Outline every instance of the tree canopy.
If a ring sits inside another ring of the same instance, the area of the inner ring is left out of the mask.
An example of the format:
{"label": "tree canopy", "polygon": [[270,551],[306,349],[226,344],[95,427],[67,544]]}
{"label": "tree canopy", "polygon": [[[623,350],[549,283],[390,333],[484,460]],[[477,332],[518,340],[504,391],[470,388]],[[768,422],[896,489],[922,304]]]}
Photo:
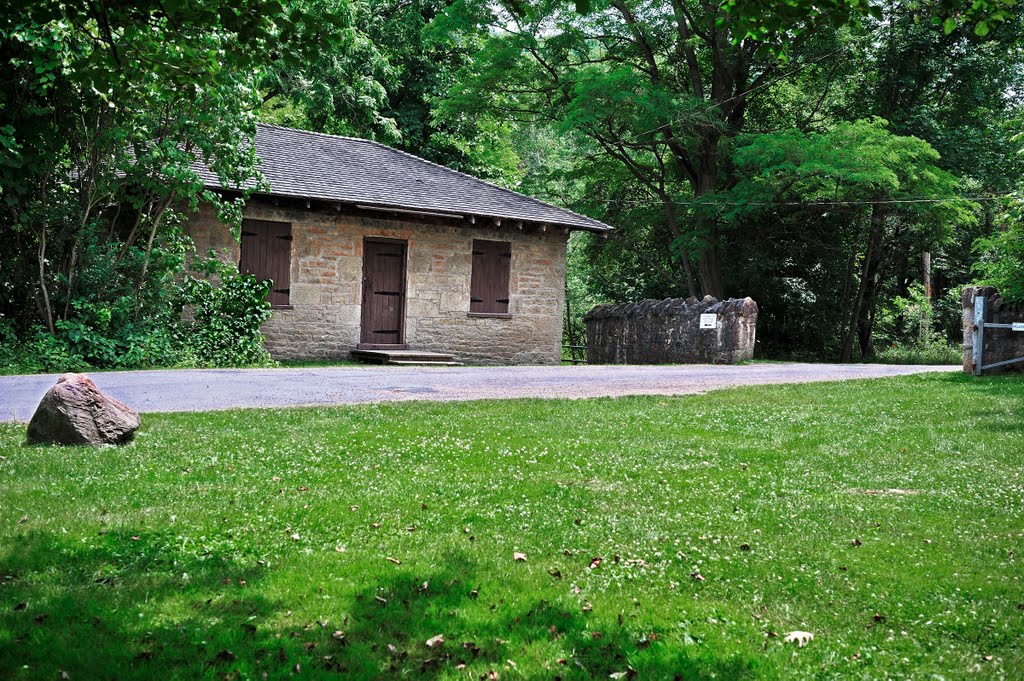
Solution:
{"label": "tree canopy", "polygon": [[0,57],[5,65],[0,100],[0,262],[0,332],[10,345],[41,334],[66,341],[71,327],[123,344],[149,319],[174,314],[168,291],[193,253],[179,226],[202,203],[212,204],[226,221],[237,223],[246,192],[229,196],[204,190],[191,165],[201,159],[229,186],[258,188],[259,170],[252,144],[256,121],[368,137],[602,219],[618,228],[608,240],[577,234],[570,243],[569,295],[578,316],[590,304],[650,297],[752,295],[762,306],[762,354],[851,359],[872,357],[880,345],[918,342],[907,301],[919,297],[938,329],[954,338],[957,288],[974,281],[999,282],[1009,296],[1019,295],[1021,139],[1024,44],[1013,1],[929,2],[614,0],[568,3],[557,0],[370,0],[356,4],[337,0],[99,0],[88,2],[0,3]]}

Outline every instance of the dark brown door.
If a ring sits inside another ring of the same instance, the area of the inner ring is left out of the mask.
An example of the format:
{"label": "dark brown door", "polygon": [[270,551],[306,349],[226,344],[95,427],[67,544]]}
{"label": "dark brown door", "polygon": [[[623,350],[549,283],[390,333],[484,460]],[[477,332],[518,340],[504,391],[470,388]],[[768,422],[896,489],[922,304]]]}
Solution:
{"label": "dark brown door", "polygon": [[361,345],[404,345],[406,243],[402,241],[365,239],[364,247],[362,313],[361,322]]}
{"label": "dark brown door", "polygon": [[259,280],[271,279],[272,283],[268,298],[273,307],[285,307],[289,306],[290,287],[291,243],[292,239],[290,223],[285,223],[245,219],[242,223],[241,234],[239,270],[243,274],[252,274]]}

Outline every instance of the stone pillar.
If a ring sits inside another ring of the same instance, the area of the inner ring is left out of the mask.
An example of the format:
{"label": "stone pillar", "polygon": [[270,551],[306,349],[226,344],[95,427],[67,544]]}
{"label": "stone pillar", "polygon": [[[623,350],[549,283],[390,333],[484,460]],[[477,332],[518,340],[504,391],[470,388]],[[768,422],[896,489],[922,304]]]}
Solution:
{"label": "stone pillar", "polygon": [[[975,303],[977,297],[984,296],[987,300],[988,323],[1009,324],[1016,322],[1024,322],[1024,304],[1012,305],[1005,303],[993,287],[965,287],[962,296],[963,343],[963,364],[965,373],[973,373],[975,368],[973,356],[974,349]],[[1007,329],[985,329],[983,337],[985,365],[1024,356],[1024,332],[1017,332]],[[1024,371],[1024,363],[986,370],[986,375],[1014,371]]]}

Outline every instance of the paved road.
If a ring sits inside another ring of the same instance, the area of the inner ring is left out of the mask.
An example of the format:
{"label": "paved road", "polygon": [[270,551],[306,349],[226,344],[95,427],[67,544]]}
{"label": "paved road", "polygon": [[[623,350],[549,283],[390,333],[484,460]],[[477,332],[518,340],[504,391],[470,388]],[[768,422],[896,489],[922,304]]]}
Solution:
{"label": "paved road", "polygon": [[[735,386],[887,377],[934,371],[957,371],[960,367],[938,366],[846,365],[786,363],[768,363],[739,366],[560,366],[424,368],[410,367],[367,367],[134,371],[91,374],[100,388],[142,412],[205,411],[242,407],[277,407],[303,405],[347,404],[402,400],[455,400],[535,397],[562,398],[660,394],[669,395],[695,393]],[[56,375],[0,376],[0,421],[28,420],[45,391],[56,381]]]}

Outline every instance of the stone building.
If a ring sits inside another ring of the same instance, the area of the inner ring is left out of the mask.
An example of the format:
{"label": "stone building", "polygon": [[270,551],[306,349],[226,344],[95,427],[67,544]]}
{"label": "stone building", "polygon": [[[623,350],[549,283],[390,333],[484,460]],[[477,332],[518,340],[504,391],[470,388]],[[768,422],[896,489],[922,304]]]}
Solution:
{"label": "stone building", "polygon": [[[260,124],[255,144],[270,191],[252,196],[246,204],[239,242],[207,207],[191,218],[186,228],[199,253],[211,248],[246,272],[273,281],[269,298],[274,312],[264,328],[268,352],[277,359],[341,358],[354,350],[387,351],[415,350],[450,354],[459,360],[499,363],[554,363],[561,354],[566,242],[570,230],[609,231],[603,223],[502,188],[374,142]],[[199,167],[200,176],[211,188],[220,188],[215,174]]]}

